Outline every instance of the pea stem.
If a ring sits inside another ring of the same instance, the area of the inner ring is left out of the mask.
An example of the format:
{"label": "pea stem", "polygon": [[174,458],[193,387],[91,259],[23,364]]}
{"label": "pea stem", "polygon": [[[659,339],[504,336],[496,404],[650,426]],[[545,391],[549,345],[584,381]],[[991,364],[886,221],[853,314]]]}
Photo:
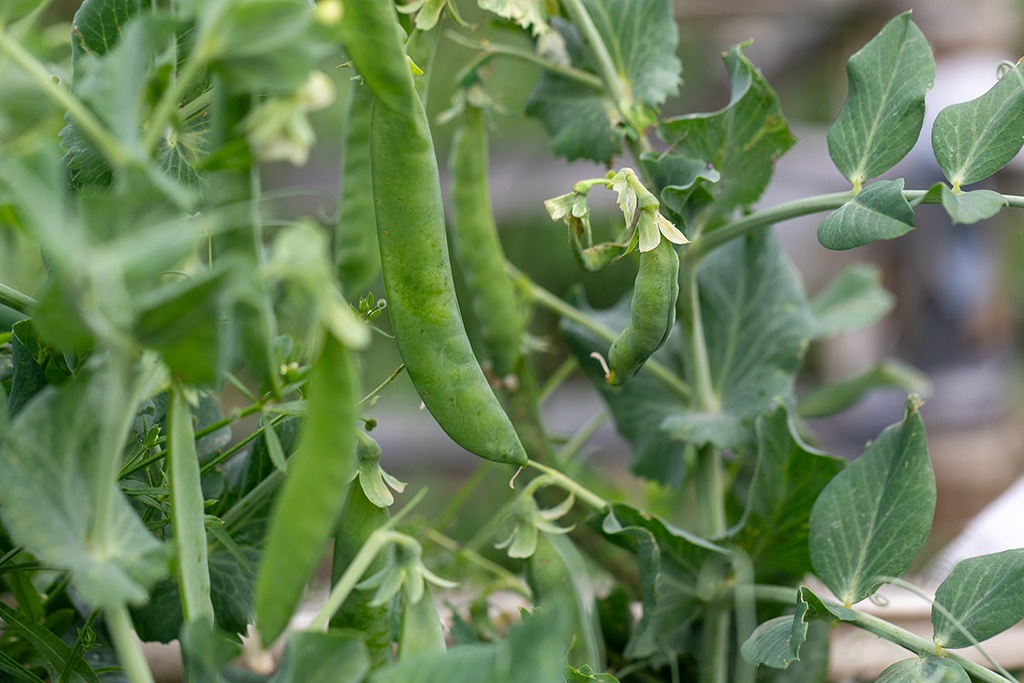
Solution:
{"label": "pea stem", "polygon": [[405,368],[405,364],[400,364],[384,381],[362,399],[357,405],[361,406],[368,403],[372,406],[376,399],[387,387],[391,383],[398,377]]}
{"label": "pea stem", "polygon": [[499,43],[472,41],[455,32],[448,32],[448,37],[457,44],[472,49],[476,49],[481,52],[464,67],[460,70],[455,79],[460,82],[475,70],[488,62],[495,56],[505,56],[538,66],[543,69],[554,73],[579,84],[597,91],[604,91],[604,83],[602,79],[589,72],[574,67],[556,63],[539,56],[534,52]]}
{"label": "pea stem", "polygon": [[510,587],[515,589],[523,595],[528,595],[521,578],[511,572],[505,568],[481,555],[476,551],[461,545],[456,541],[433,528],[427,528],[426,537],[439,546],[494,574]]}
{"label": "pea stem", "polygon": [[124,602],[118,602],[105,608],[105,620],[120,661],[128,680],[132,683],[154,683],[154,679],[141,647],[139,639],[136,637],[129,612]]}
{"label": "pea stem", "polygon": [[580,33],[584,43],[590,48],[598,66],[598,71],[604,84],[604,89],[613,101],[625,120],[627,120],[632,97],[626,84],[620,76],[601,35],[581,0],[563,0],[562,5],[570,19]]}
{"label": "pea stem", "polygon": [[594,415],[575,432],[555,454],[555,463],[563,467],[570,460],[579,453],[589,440],[607,423],[610,418],[609,411],[601,410]]}
{"label": "pea stem", "polygon": [[[512,264],[506,261],[506,269],[509,274],[517,279],[534,302],[551,311],[574,322],[610,343],[615,340],[617,334],[592,319],[592,318],[534,282]],[[689,401],[691,394],[690,387],[685,383],[670,369],[655,359],[648,359],[645,367],[670,390],[684,400]]]}
{"label": "pea stem", "polygon": [[389,544],[396,541],[398,537],[405,537],[405,535],[392,531],[390,525],[373,530],[350,564],[332,589],[327,600],[310,624],[309,631],[321,631],[326,629],[330,620],[347,599],[379,552]]}
{"label": "pea stem", "polygon": [[568,492],[572,493],[580,500],[596,510],[603,510],[611,504],[606,500],[594,493],[560,471],[556,469],[531,460],[527,466],[537,469],[550,477],[550,483],[559,487]]}
{"label": "pea stem", "polygon": [[539,391],[537,398],[539,404],[543,404],[554,392],[563,383],[571,376],[578,366],[578,361],[571,355],[549,376]]}
{"label": "pea stem", "polygon": [[5,306],[19,313],[30,316],[32,315],[38,303],[35,299],[0,282],[0,305]]}

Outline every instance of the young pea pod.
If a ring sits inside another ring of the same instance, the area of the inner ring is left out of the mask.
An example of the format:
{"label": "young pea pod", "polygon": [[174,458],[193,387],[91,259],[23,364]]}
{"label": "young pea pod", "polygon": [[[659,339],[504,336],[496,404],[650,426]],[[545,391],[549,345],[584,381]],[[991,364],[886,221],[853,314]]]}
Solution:
{"label": "young pea pod", "polygon": [[671,332],[675,319],[676,304],[679,292],[678,276],[679,268],[679,258],[671,242],[661,238],[653,250],[640,253],[639,269],[635,281],[630,311],[630,323],[616,339],[610,348],[608,361],[610,371],[608,379],[610,384],[619,385],[633,377],[640,369],[649,357],[662,346]]}
{"label": "young pea pod", "polygon": [[256,624],[263,642],[268,644],[278,637],[287,625],[306,585],[318,566],[340,510],[350,473],[355,443],[355,408],[358,392],[358,375],[350,352],[330,334],[324,336],[324,348],[312,369],[307,412],[296,451],[289,461],[287,475],[275,505],[256,582],[255,597]]}
{"label": "young pea pod", "polygon": [[343,152],[338,214],[335,235],[335,261],[342,293],[351,300],[364,294],[380,271],[380,263],[370,163],[369,140],[370,116],[374,92],[367,86],[354,80],[347,106],[343,127]]}
{"label": "young pea pod", "polygon": [[520,355],[522,325],[511,281],[504,274],[504,256],[493,217],[487,180],[488,162],[486,122],[480,109],[467,105],[453,138],[450,162],[454,252],[472,295],[472,305],[495,373],[502,378],[514,372]]}
{"label": "young pea pod", "polygon": [[413,602],[408,591],[404,592],[402,617],[398,643],[398,658],[403,659],[413,655],[424,653],[444,653],[447,649],[443,628],[433,595],[429,587],[425,586],[423,592],[418,601]]}
{"label": "young pea pod", "polygon": [[[334,540],[332,571],[332,584],[336,584],[371,534],[390,520],[388,507],[379,507],[369,500],[360,482],[356,479],[350,486],[339,518]],[[351,628],[363,632],[370,655],[372,668],[379,668],[390,661],[394,614],[394,599],[378,605],[370,604],[375,594],[371,589],[355,588],[330,621],[332,628]],[[366,432],[357,431],[357,459],[380,458],[380,447]],[[394,547],[388,543],[367,568],[366,573],[372,575],[387,569],[394,564]]]}

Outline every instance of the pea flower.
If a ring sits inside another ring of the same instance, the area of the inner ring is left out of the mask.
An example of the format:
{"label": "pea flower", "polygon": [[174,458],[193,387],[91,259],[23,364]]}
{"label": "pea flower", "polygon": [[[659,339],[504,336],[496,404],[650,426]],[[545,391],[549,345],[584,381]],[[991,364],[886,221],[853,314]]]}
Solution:
{"label": "pea flower", "polygon": [[561,503],[552,508],[541,510],[530,492],[524,491],[513,504],[511,511],[513,526],[511,534],[504,540],[494,546],[498,549],[507,548],[508,557],[524,559],[531,557],[536,550],[539,532],[554,534],[565,534],[570,532],[573,527],[561,527],[552,523],[565,515],[574,505],[574,497],[572,493]]}
{"label": "pea flower", "polygon": [[398,493],[402,493],[407,485],[385,471],[380,465],[381,450],[375,441],[364,433],[359,430],[357,449],[357,468],[352,479],[357,479],[360,486],[367,499],[374,505],[380,508],[388,507],[394,503],[394,498],[389,487]]}
{"label": "pea flower", "polygon": [[425,593],[425,582],[447,589],[457,587],[457,583],[439,577],[426,567],[422,560],[422,546],[414,539],[403,534],[395,533],[394,537],[396,553],[394,564],[376,573],[358,584],[357,588],[362,589],[378,588],[369,604],[375,606],[387,604],[397,595],[399,591],[404,589],[407,602],[411,604],[418,603]]}
{"label": "pea flower", "polygon": [[263,161],[288,161],[297,166],[304,165],[308,159],[310,149],[315,140],[315,134],[308,117],[309,112],[325,108],[334,100],[335,92],[334,84],[327,75],[319,71],[313,71],[305,84],[292,94],[284,97],[272,97],[263,102],[247,116],[245,122],[248,139],[256,157]]}

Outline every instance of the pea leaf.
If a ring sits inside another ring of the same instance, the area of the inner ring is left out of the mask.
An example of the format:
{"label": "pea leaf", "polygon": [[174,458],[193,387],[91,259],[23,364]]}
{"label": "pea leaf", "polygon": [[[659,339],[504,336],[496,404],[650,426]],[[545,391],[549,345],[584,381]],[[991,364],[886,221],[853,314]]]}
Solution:
{"label": "pea leaf", "polygon": [[936,591],[932,612],[932,620],[935,630],[934,639],[937,644],[945,648],[969,647],[973,644],[956,624],[937,607],[942,606],[967,631],[979,642],[999,634],[1024,619],[1024,598],[1018,589],[1024,579],[1024,549],[1013,549],[992,554],[965,559],[958,563]]}
{"label": "pea leaf", "polygon": [[931,383],[927,376],[916,368],[896,359],[886,359],[872,366],[863,372],[835,383],[810,389],[800,397],[797,408],[797,414],[803,418],[817,418],[835,414],[855,404],[871,391],[884,388],[896,388],[906,393],[929,394],[932,389]]}
{"label": "pea leaf", "polygon": [[674,155],[703,161],[721,176],[717,183],[704,185],[713,200],[704,211],[710,228],[722,222],[737,209],[749,206],[760,197],[772,175],[775,161],[796,142],[783,115],[777,94],[745,55],[750,42],[734,45],[723,57],[731,83],[730,103],[717,112],[686,115],[664,120],[658,126],[658,134],[672,149]]}
{"label": "pea leaf", "polygon": [[811,302],[811,310],[814,322],[814,338],[821,339],[831,337],[841,332],[871,325],[886,315],[895,306],[895,297],[882,286],[880,270],[874,264],[856,263],[847,267],[822,290]]}
{"label": "pea leaf", "polygon": [[838,170],[857,187],[892,167],[910,151],[919,136],[924,120],[925,96],[934,83],[935,65],[930,46],[920,30],[910,19],[910,12],[906,12],[891,20],[867,45],[848,60],[849,93],[846,103],[828,133],[827,138],[830,154]]}
{"label": "pea leaf", "polygon": [[809,541],[811,560],[816,572],[828,588],[847,606],[873,594],[882,582],[880,577],[901,575],[920,550],[930,530],[936,499],[935,481],[928,454],[924,426],[919,414],[920,400],[912,396],[908,401],[903,421],[884,430],[868,450],[832,480],[818,498],[811,512]]}
{"label": "pea leaf", "polygon": [[978,190],[967,192],[955,192],[944,184],[940,184],[941,201],[944,208],[954,224],[973,224],[996,215],[1007,204],[1007,200],[999,193],[991,190]]}
{"label": "pea leaf", "polygon": [[33,397],[48,384],[46,375],[33,353],[33,348],[38,348],[39,340],[30,319],[15,324],[11,329],[12,333],[11,344],[12,349],[13,373],[10,392],[7,398],[7,410],[10,417],[14,417],[25,405]]}
{"label": "pea leaf", "polygon": [[369,654],[365,644],[355,632],[334,631],[324,633],[303,631],[290,635],[280,667],[267,683],[355,683],[362,680],[370,668]]}
{"label": "pea leaf", "polygon": [[699,619],[703,604],[698,586],[702,573],[728,561],[729,552],[704,539],[669,524],[654,515],[626,504],[613,504],[610,508],[590,520],[591,525],[610,541],[627,549],[637,556],[640,566],[643,612],[625,652],[628,658],[640,658],[663,652],[678,651],[681,640],[694,620]]}
{"label": "pea leaf", "polygon": [[[71,572],[72,585],[82,599],[95,606],[143,602],[148,596],[147,588],[167,572],[167,551],[139,519],[113,481],[100,481],[102,459],[109,455],[100,452],[102,423],[96,416],[103,414],[113,397],[108,395],[105,372],[97,372],[58,389],[47,388],[12,421],[0,449],[0,496],[4,501],[0,516],[15,542],[24,544],[45,563]],[[93,538],[93,520],[99,496],[109,496],[111,528],[101,530],[103,540]],[[131,406],[118,406],[119,410],[131,411]]]}
{"label": "pea leaf", "polygon": [[875,683],[968,683],[971,679],[961,665],[945,657],[939,657],[932,654],[922,658],[902,660],[889,666],[875,679]]}
{"label": "pea leaf", "polygon": [[818,229],[818,241],[827,249],[844,250],[866,245],[877,240],[895,238],[905,234],[914,228],[914,211],[903,195],[904,179],[877,181],[867,186],[847,203],[827,216]]}
{"label": "pea leaf", "polygon": [[118,43],[127,23],[143,6],[143,0],[83,0],[73,18],[71,30],[71,41],[73,65],[85,55],[101,56],[106,55]]}
{"label": "pea leaf", "polygon": [[843,469],[845,462],[807,446],[798,435],[788,408],[780,405],[775,411],[757,420],[758,452],[757,468],[749,490],[747,507],[741,527],[732,535],[732,540],[749,554],[757,573],[758,582],[766,583],[792,580],[812,570],[807,543],[810,512],[818,496],[832,478]]}
{"label": "pea leaf", "polygon": [[771,231],[761,231],[717,249],[701,262],[698,273],[700,304],[714,394],[721,408],[716,412],[683,411],[667,416],[660,427],[678,441],[699,445],[711,443],[721,448],[747,448],[755,443],[754,422],[758,416],[775,410],[776,398],[790,396],[795,375],[800,367],[812,329],[808,307],[800,280]]}
{"label": "pea leaf", "polygon": [[[35,648],[43,658],[53,673],[67,671],[71,674],[69,679],[76,683],[99,683],[99,677],[80,655],[75,655],[71,647],[48,629],[0,601],[0,617],[5,623],[6,629],[17,633]],[[13,675],[21,675],[21,671],[15,669]],[[4,664],[0,661],[0,671]]]}
{"label": "pea leaf", "polygon": [[794,619],[792,615],[786,615],[771,619],[759,625],[741,647],[741,654],[750,664],[763,665],[777,669],[786,669],[792,663],[799,660],[798,656],[793,650],[791,643],[794,633]]}
{"label": "pea leaf", "polygon": [[[617,102],[605,91],[548,71],[544,72],[526,105],[526,114],[540,120],[551,136],[553,152],[570,160],[582,158],[610,164],[613,157],[621,153],[626,124],[641,128],[644,121],[624,121],[623,115],[644,119],[643,109],[657,107],[678,90],[681,63],[675,55],[678,38],[672,16],[672,4],[664,0],[583,0],[583,5],[607,48],[625,91],[625,101]],[[558,21],[553,23],[563,36],[573,66],[597,74],[596,58],[573,26]]]}
{"label": "pea leaf", "polygon": [[987,93],[972,101],[951,105],[939,112],[932,130],[932,146],[940,167],[954,189],[980,181],[1004,167],[1024,147],[1024,67],[1019,63],[1007,72]]}

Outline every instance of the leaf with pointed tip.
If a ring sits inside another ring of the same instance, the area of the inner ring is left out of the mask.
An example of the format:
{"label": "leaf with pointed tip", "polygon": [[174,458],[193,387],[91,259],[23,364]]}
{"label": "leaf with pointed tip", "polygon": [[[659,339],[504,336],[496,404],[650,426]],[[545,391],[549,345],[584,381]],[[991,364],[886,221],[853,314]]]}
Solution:
{"label": "leaf with pointed tip", "polygon": [[897,576],[905,570],[920,550],[930,530],[936,502],[935,480],[928,454],[924,425],[919,413],[920,400],[913,396],[908,399],[903,421],[884,430],[868,450],[832,480],[818,498],[811,512],[809,541],[811,558],[815,571],[829,589],[847,606],[851,605],[873,594],[885,576]]}
{"label": "leaf with pointed tip", "polygon": [[889,666],[875,679],[875,683],[968,683],[971,679],[961,665],[945,657],[939,657],[932,654],[921,658],[902,660]]}
{"label": "leaf with pointed tip", "polygon": [[[774,618],[759,625],[741,647],[741,654],[747,662],[756,665],[763,665],[777,669],[786,669],[793,661],[798,661],[799,657],[794,653],[791,645],[794,629],[794,619],[791,614]],[[802,627],[806,630],[806,624]]]}
{"label": "leaf with pointed tip", "polygon": [[827,134],[830,155],[838,170],[856,186],[886,171],[907,155],[918,139],[924,120],[925,96],[934,83],[936,65],[926,38],[910,18],[910,12],[905,12],[892,20],[863,48],[852,56],[848,61],[849,96],[842,110]]}
{"label": "leaf with pointed tip", "polygon": [[941,196],[942,204],[954,224],[973,224],[996,215],[1002,208],[1008,205],[1007,201],[1000,193],[990,190],[979,190],[956,193],[945,185],[941,185]]}
{"label": "leaf with pointed tip", "polygon": [[885,359],[859,374],[832,384],[813,388],[802,395],[797,406],[797,414],[803,418],[818,418],[838,413],[855,404],[870,392],[877,389],[892,388],[900,389],[905,393],[930,394],[932,389],[931,382],[925,374],[916,368],[896,359]]}
{"label": "leaf with pointed tip", "polygon": [[932,130],[932,144],[936,159],[945,176],[955,188],[983,180],[1002,168],[1014,158],[1024,145],[1024,67],[1019,63],[1007,72],[987,93],[972,101],[951,105],[939,112]]}
{"label": "leaf with pointed tip", "polygon": [[824,247],[834,250],[845,250],[866,245],[878,240],[895,238],[905,234],[914,228],[914,211],[903,195],[904,179],[888,181],[877,181],[867,186],[847,203],[827,216],[818,229],[818,240]]}
{"label": "leaf with pointed tip", "polygon": [[882,286],[880,269],[873,264],[857,263],[847,267],[822,290],[810,303],[814,322],[814,338],[819,339],[827,338],[842,332],[867,326],[875,323],[891,311],[895,304],[895,297]]}
{"label": "leaf with pointed tip", "polygon": [[[1014,549],[966,559],[958,563],[936,591],[931,620],[935,628],[934,641],[943,648],[962,648],[974,644],[961,629],[970,633],[976,641],[983,641],[1004,631],[1024,619],[1024,596],[1020,589],[1024,579],[1024,549]],[[937,608],[941,605],[955,619],[957,624]]]}

